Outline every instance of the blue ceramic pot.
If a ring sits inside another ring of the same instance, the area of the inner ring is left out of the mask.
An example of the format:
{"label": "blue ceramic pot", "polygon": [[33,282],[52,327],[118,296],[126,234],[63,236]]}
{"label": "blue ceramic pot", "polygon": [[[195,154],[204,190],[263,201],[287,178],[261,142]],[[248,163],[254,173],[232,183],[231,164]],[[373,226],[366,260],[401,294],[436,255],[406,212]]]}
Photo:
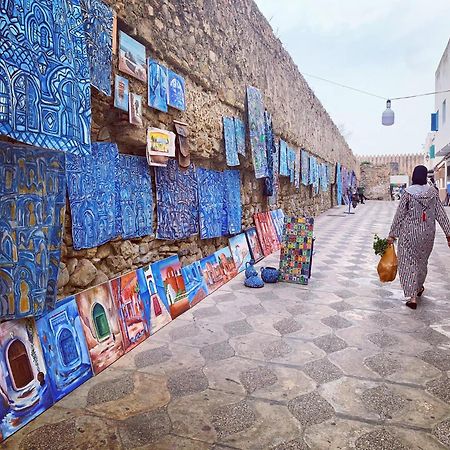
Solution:
{"label": "blue ceramic pot", "polygon": [[255,268],[254,267],[255,262],[253,259],[246,263],[245,276],[247,278],[249,278],[253,276],[257,276],[258,274]]}
{"label": "blue ceramic pot", "polygon": [[267,267],[265,268],[261,268],[261,276],[262,280],[266,283],[277,283],[280,275],[280,271],[275,268],[271,267]]}
{"label": "blue ceramic pot", "polygon": [[258,275],[257,274],[252,276],[251,276],[245,280],[244,284],[246,287],[255,288],[260,288],[264,287],[264,283]]}

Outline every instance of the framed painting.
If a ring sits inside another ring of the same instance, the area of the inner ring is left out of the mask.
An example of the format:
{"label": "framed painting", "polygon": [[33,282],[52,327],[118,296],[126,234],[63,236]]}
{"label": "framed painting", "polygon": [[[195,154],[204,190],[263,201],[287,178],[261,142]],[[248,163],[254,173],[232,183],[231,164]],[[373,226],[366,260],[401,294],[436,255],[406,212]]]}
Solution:
{"label": "framed painting", "polygon": [[175,157],[175,133],[157,128],[149,127],[147,130],[147,155],[157,156],[164,157]]}
{"label": "framed painting", "polygon": [[148,106],[163,112],[168,112],[168,68],[149,58],[148,61]]}
{"label": "framed painting", "polygon": [[185,98],[185,81],[183,77],[172,71],[168,69],[168,105],[181,111],[185,111],[186,107]]}
{"label": "framed painting", "polygon": [[138,127],[143,127],[143,119],[142,100],[142,96],[134,93],[129,93],[129,122],[134,125]]}
{"label": "framed painting", "polygon": [[284,223],[284,213],[282,209],[278,209],[276,210],[270,211],[270,214],[272,218],[272,221],[274,225],[276,233],[280,243],[281,243],[282,239]]}
{"label": "framed painting", "polygon": [[260,244],[256,229],[257,228],[253,227],[245,231],[245,233],[250,251],[251,255],[251,258],[256,262],[257,262],[264,258],[264,254]]}
{"label": "framed painting", "polygon": [[114,103],[114,107],[115,107],[124,111],[127,112],[129,111],[129,80],[116,74],[115,79]]}
{"label": "framed painting", "polygon": [[236,137],[236,133],[235,122],[233,117],[226,117],[224,116],[222,120],[223,122],[223,127],[224,145],[226,157],[226,161],[228,166],[239,166],[238,150]]}
{"label": "framed painting", "polygon": [[223,279],[224,283],[228,282],[236,276],[238,272],[229,246],[227,246],[215,252],[215,255],[218,262],[223,275]]}
{"label": "framed painting", "polygon": [[267,256],[272,253],[276,251],[280,248],[280,242],[279,242],[275,228],[273,224],[272,218],[269,212],[261,212],[254,215],[254,219],[257,232],[261,245],[264,255]]}
{"label": "framed painting", "polygon": [[146,47],[135,40],[122,31],[119,31],[119,70],[122,72],[132,76],[143,82],[147,82],[146,63]]}
{"label": "framed painting", "polygon": [[223,274],[215,253],[201,259],[200,262],[200,266],[202,271],[203,277],[208,288],[208,293],[210,294],[216,290],[224,284],[224,279]]}
{"label": "framed painting", "polygon": [[251,255],[245,233],[241,233],[241,234],[234,236],[229,239],[229,244],[237,272],[239,273],[246,269],[246,263],[251,261]]}
{"label": "framed painting", "polygon": [[182,268],[182,274],[185,284],[186,290],[191,307],[195,305],[205,298],[208,294],[208,287],[202,272],[200,261],[195,262]]}

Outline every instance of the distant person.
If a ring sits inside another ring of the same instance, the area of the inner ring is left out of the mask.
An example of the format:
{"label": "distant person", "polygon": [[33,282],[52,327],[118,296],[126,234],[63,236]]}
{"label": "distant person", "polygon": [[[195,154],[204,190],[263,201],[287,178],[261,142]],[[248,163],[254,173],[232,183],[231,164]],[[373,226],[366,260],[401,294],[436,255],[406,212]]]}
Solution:
{"label": "distant person", "polygon": [[424,284],[427,274],[427,266],[429,257],[433,248],[437,221],[446,235],[448,245],[450,248],[450,222],[441,202],[436,189],[427,183],[427,167],[418,165],[414,170],[412,178],[412,185],[406,189],[406,193],[402,197],[392,224],[388,239],[391,245],[398,237],[398,265],[400,281],[405,295],[409,299],[405,304],[412,309],[417,309],[417,301],[424,291]]}
{"label": "distant person", "polygon": [[364,194],[364,190],[365,190],[364,186],[360,186],[357,188],[357,192],[359,199],[359,200],[361,204],[364,204],[364,200],[368,200],[367,199]]}

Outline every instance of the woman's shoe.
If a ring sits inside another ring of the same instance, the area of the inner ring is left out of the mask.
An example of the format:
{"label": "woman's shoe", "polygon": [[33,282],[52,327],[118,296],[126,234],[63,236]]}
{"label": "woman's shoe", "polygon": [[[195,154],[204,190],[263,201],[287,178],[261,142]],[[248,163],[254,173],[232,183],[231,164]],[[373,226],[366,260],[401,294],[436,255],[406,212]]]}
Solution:
{"label": "woman's shoe", "polygon": [[412,299],[406,302],[406,306],[414,310],[418,309],[417,308],[417,302],[415,298],[410,298]]}
{"label": "woman's shoe", "polygon": [[423,285],[422,287],[419,291],[417,295],[419,297],[421,297],[424,292],[425,289]]}

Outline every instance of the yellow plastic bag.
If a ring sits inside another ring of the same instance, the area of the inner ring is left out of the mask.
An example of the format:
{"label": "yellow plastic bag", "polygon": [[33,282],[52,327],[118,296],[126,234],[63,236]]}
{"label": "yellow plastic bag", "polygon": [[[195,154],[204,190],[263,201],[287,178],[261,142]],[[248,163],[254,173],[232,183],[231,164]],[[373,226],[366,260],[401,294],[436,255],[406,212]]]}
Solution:
{"label": "yellow plastic bag", "polygon": [[395,280],[397,272],[398,261],[394,246],[393,244],[390,244],[386,250],[379,263],[377,269],[379,276],[381,282],[391,282]]}

